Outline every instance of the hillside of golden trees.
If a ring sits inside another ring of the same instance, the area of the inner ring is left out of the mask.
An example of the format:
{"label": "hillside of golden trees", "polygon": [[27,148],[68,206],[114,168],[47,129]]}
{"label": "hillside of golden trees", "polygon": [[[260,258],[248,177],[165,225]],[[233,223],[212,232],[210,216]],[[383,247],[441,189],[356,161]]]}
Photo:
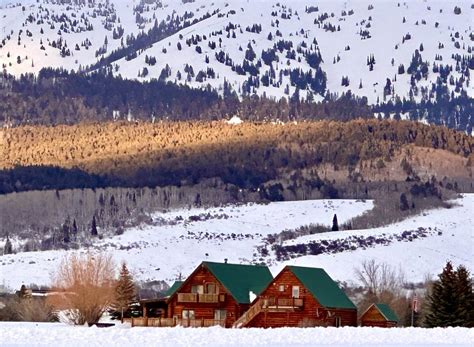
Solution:
{"label": "hillside of golden trees", "polygon": [[21,176],[34,178],[34,173],[50,167],[66,169],[58,173],[49,170],[49,175],[59,174],[66,181],[69,170],[78,175],[91,175],[99,185],[134,186],[157,186],[193,184],[206,178],[219,177],[226,183],[231,183],[244,188],[254,187],[280,177],[282,173],[331,165],[333,169],[348,168],[349,172],[370,162],[379,171],[395,158],[400,158],[401,150],[406,147],[432,149],[443,152],[460,159],[467,170],[459,175],[469,178],[472,164],[474,141],[469,135],[443,127],[425,125],[417,122],[378,120],[373,119],[345,122],[325,121],[279,124],[246,122],[239,125],[232,125],[222,121],[194,122],[133,123],[115,122],[66,126],[25,126],[1,130],[0,135],[0,175],[11,179],[14,170],[31,170]]}

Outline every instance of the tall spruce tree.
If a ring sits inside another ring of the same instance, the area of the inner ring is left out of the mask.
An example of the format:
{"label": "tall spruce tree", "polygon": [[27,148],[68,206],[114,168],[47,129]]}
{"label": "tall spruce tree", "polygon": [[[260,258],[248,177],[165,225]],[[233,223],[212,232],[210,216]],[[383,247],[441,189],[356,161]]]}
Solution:
{"label": "tall spruce tree", "polygon": [[430,312],[426,317],[425,324],[429,327],[468,326],[472,326],[472,304],[473,300],[472,287],[472,282],[468,271],[461,265],[456,272],[450,262],[448,262],[440,275],[438,280],[434,282],[432,291],[428,298],[428,303]]}
{"label": "tall spruce tree", "polygon": [[338,215],[334,214],[332,226],[332,231],[339,231],[338,221],[337,216]]}
{"label": "tall spruce tree", "polygon": [[474,298],[472,278],[468,270],[464,266],[460,265],[457,269],[456,273],[457,277],[456,290],[456,294],[458,298],[459,304],[457,308],[456,315],[456,321],[457,325],[464,327],[474,327]]}
{"label": "tall spruce tree", "polygon": [[128,309],[129,305],[136,300],[136,294],[135,285],[132,277],[127,267],[125,261],[122,265],[119,277],[115,289],[115,306],[118,311],[120,311],[121,321],[123,324],[123,318],[124,310]]}

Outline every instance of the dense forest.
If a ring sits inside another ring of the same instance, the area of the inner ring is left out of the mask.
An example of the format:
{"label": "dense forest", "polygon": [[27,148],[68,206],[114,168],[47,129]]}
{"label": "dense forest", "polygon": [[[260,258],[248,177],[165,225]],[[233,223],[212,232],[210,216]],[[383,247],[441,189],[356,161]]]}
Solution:
{"label": "dense forest", "polygon": [[441,89],[437,92],[438,101],[417,103],[411,100],[389,101],[372,106],[367,104],[367,98],[354,96],[350,91],[337,96],[327,91],[323,101],[315,102],[312,96],[302,100],[297,92],[287,98],[277,99],[248,94],[239,98],[228,82],[224,84],[223,92],[219,92],[211,88],[195,89],[185,86],[180,86],[160,79],[142,82],[113,77],[110,70],[105,69],[89,74],[69,72],[63,70],[43,69],[37,76],[30,74],[17,78],[6,74],[0,75],[0,124],[15,126],[23,124],[40,124],[44,125],[67,124],[74,124],[85,121],[141,120],[154,122],[160,120],[211,120],[228,119],[235,114],[242,119],[254,121],[275,121],[318,120],[327,119],[345,121],[359,118],[372,119],[376,113],[379,118],[391,118],[400,119],[402,114],[412,120],[426,120],[431,123],[446,126],[468,132],[472,132],[474,107],[472,99],[464,93],[459,96],[450,95],[447,90]]}
{"label": "dense forest", "polygon": [[330,97],[323,103],[293,99],[289,102],[285,99],[278,100],[252,95],[240,99],[227,83],[221,96],[210,87],[203,90],[189,88],[160,80],[153,80],[149,82],[141,82],[114,77],[108,73],[79,74],[60,70],[44,69],[37,75],[24,75],[17,79],[7,75],[0,77],[0,122],[8,125],[33,124],[53,125],[58,124],[72,124],[85,121],[126,120],[173,120],[224,119],[237,114],[241,119],[256,120],[266,120],[323,119],[348,120],[356,118],[368,118],[372,116],[366,100],[353,97],[350,93],[337,99]]}
{"label": "dense forest", "polygon": [[[440,177],[441,170],[450,170],[436,161],[442,157],[455,171],[445,173],[448,177],[470,179],[474,145],[472,137],[443,127],[436,127],[408,121],[381,121],[375,119],[344,122],[327,121],[280,124],[247,122],[239,125],[228,124],[222,121],[178,122],[114,122],[51,127],[41,126],[25,126],[3,130],[0,134],[4,139],[1,149],[4,154],[0,161],[2,193],[38,189],[90,188],[110,186],[143,187],[192,185],[209,178],[219,178],[225,183],[252,190],[265,183],[300,171],[312,179],[319,175],[308,171],[315,169],[334,171],[333,176],[345,181],[376,180],[393,179],[402,181],[408,178],[417,179],[409,164],[397,162],[417,157],[416,164],[424,171]],[[389,167],[394,165],[397,169],[390,176]],[[431,162],[422,162],[429,157]]]}

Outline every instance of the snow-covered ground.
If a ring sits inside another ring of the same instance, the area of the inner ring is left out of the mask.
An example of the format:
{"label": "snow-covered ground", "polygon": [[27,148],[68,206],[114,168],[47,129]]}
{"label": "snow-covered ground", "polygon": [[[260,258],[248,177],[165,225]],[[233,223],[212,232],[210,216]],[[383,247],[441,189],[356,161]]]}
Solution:
{"label": "snow-covered ground", "polygon": [[474,271],[474,194],[467,194],[454,202],[459,205],[451,209],[439,209],[427,211],[421,215],[385,227],[365,230],[335,232],[301,237],[287,243],[308,243],[312,241],[343,239],[353,236],[383,236],[399,235],[406,231],[412,231],[421,228],[425,228],[428,236],[419,238],[412,241],[393,242],[387,245],[380,245],[352,251],[333,254],[323,254],[315,256],[305,256],[280,264],[275,270],[287,264],[296,264],[302,266],[317,266],[325,268],[331,275],[340,280],[350,280],[354,275],[354,267],[359,266],[364,260],[373,259],[379,262],[386,262],[405,271],[407,280],[415,282],[423,281],[427,276],[436,276],[444,266],[447,260],[451,260],[455,265],[462,264]]}
{"label": "snow-covered ground", "polygon": [[407,328],[382,329],[378,328],[294,328],[264,329],[224,329],[219,327],[211,328],[130,328],[126,326],[122,328],[116,327],[100,329],[101,328],[74,327],[56,323],[17,323],[1,322],[0,326],[1,346],[30,346],[34,345],[57,346],[102,346],[106,345],[121,346],[152,346],[156,345],[163,346],[312,346],[320,345],[341,346],[351,345],[360,346],[471,346],[474,339],[474,329],[460,328],[435,329]]}
{"label": "snow-covered ground", "polygon": [[[127,261],[137,280],[164,280],[171,283],[181,275],[186,276],[203,260],[222,261],[226,258],[231,262],[240,263],[258,262],[263,259],[256,249],[262,245],[267,235],[313,223],[330,224],[335,213],[341,223],[372,208],[372,201],[330,200],[308,201],[285,202],[231,206],[221,208],[177,210],[154,214],[153,218],[157,225],[126,230],[123,235],[108,238],[96,243],[92,251],[109,252],[117,262]],[[307,255],[286,261],[277,261],[273,251],[262,260],[271,265],[274,275],[286,264],[322,267],[335,279],[345,281],[354,281],[354,268],[360,266],[363,260],[373,259],[389,263],[405,272],[407,280],[415,282],[423,281],[427,274],[434,275],[438,274],[448,259],[456,265],[464,264],[472,271],[474,267],[473,251],[474,239],[474,194],[467,194],[456,200],[456,206],[450,209],[432,210],[398,223],[381,228],[353,231],[333,232],[300,237],[282,244],[306,244],[312,242],[342,240],[359,236],[393,239],[387,244],[375,244],[353,250],[349,249],[338,253],[325,253],[317,255]],[[15,289],[23,283],[49,284],[52,274],[58,263],[65,255],[67,251],[47,251],[14,254],[0,257],[0,283]],[[424,228],[424,237],[418,237],[410,241],[397,239],[403,232],[416,230]],[[198,217],[207,220],[193,221]]]}
{"label": "snow-covered ground", "polygon": [[[267,204],[250,204],[239,206],[229,206],[221,208],[199,208],[174,210],[166,213],[158,213],[153,216],[154,220],[161,225],[129,229],[122,235],[104,240],[96,244],[96,250],[112,253],[117,262],[126,261],[138,280],[165,280],[171,282],[178,278],[180,273],[184,276],[188,275],[202,260],[223,262],[226,257],[231,262],[249,262],[253,260],[256,246],[262,243],[262,239],[270,234],[312,223],[330,224],[335,213],[341,223],[370,209],[374,206],[371,201],[359,202],[348,200],[317,200],[313,201],[278,202]],[[12,288],[18,288],[22,283],[48,284],[58,263],[65,255],[67,251],[47,251],[41,252],[22,253],[0,257],[0,285],[3,281]],[[191,222],[190,217],[208,214],[212,217],[204,221]]]}

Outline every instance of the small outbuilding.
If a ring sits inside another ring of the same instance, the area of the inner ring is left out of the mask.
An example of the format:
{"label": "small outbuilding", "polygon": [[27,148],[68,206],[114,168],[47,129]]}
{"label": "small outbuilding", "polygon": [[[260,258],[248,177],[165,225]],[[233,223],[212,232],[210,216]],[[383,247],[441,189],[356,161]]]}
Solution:
{"label": "small outbuilding", "polygon": [[396,327],[399,320],[397,316],[393,311],[388,305],[379,303],[380,304],[373,304],[362,314],[361,319],[361,326],[366,327]]}

